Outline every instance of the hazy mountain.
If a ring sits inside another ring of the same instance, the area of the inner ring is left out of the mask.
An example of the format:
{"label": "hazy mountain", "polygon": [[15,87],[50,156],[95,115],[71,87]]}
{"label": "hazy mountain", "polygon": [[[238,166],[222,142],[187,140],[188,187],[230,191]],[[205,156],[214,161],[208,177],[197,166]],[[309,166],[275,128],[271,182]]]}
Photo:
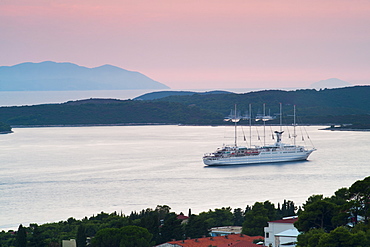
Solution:
{"label": "hazy mountain", "polygon": [[310,85],[310,88],[320,89],[321,88],[336,88],[350,86],[354,86],[350,83],[336,78],[329,78],[331,79],[322,80],[314,83]]}
{"label": "hazy mountain", "polygon": [[89,68],[70,63],[59,63],[48,61],[39,63],[23,63],[12,66],[0,66],[0,91],[53,91],[86,90],[117,90],[140,89],[169,89],[166,85],[153,80],[146,76],[138,72],[129,71],[121,68],[110,65],[105,65],[94,68]]}

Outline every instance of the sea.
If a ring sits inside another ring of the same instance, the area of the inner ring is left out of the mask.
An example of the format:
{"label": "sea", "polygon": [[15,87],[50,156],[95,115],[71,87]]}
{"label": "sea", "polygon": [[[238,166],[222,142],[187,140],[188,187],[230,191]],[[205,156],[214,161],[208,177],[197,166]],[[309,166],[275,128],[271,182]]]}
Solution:
{"label": "sea", "polygon": [[148,208],[154,209],[157,205],[169,205],[173,212],[187,214],[190,208],[192,213],[198,213],[221,207],[241,208],[268,200],[276,205],[290,199],[297,207],[303,204],[309,196],[320,194],[331,197],[338,188],[351,186],[356,180],[363,179],[370,174],[369,158],[370,132],[321,130],[322,126],[307,126],[302,132],[306,141],[312,142],[317,150],[305,161],[255,165],[245,165],[221,167],[207,167],[202,164],[202,157],[204,153],[213,151],[224,143],[232,143],[233,128],[229,126],[192,126],[163,125],[159,126],[118,126],[14,128],[14,133],[0,135],[0,230],[18,229],[19,223],[27,226],[31,223],[40,224],[65,220],[71,217],[78,219],[95,215],[101,212],[111,213],[116,212],[128,215],[132,212]]}
{"label": "sea", "polygon": [[[190,208],[192,213],[198,213],[223,207],[241,208],[268,200],[276,205],[286,200],[292,200],[299,207],[312,195],[332,196],[337,189],[350,186],[356,181],[370,175],[370,132],[350,131],[334,131],[322,130],[325,126],[304,126],[295,128],[298,135],[295,142],[316,148],[307,161],[268,164],[215,167],[205,167],[201,159],[204,153],[211,152],[224,144],[232,144],[234,129],[230,126],[209,126],[149,125],[144,126],[47,127],[39,128],[13,128],[13,133],[0,135],[0,230],[17,229],[20,224],[27,226],[31,223],[41,224],[66,220],[71,217],[78,219],[95,215],[101,212],[111,213],[115,212],[127,215],[134,211],[150,208],[154,209],[158,205],[168,205],[173,212],[187,214]],[[24,93],[24,101],[9,96],[7,102],[2,96],[23,94],[20,92],[0,93],[1,105],[15,105],[34,104],[37,100],[41,103],[53,103],[45,98],[50,97],[46,92],[43,99],[38,93],[32,95]],[[272,142],[271,135],[276,127],[269,127],[264,130],[253,127],[250,139],[254,145]],[[53,102],[93,97],[103,97],[102,92],[95,96],[91,92],[81,95],[77,91],[75,96],[69,94],[59,98],[53,97]],[[292,142],[292,129],[284,127],[283,142]],[[238,133],[238,140],[243,141],[242,135],[250,133],[247,125],[243,127]],[[112,94],[106,96],[112,99]]]}

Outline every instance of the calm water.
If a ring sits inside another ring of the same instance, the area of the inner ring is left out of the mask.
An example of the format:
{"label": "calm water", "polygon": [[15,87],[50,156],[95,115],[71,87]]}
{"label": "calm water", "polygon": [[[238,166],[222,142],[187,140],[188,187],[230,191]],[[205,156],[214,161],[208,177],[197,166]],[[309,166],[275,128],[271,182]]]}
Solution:
{"label": "calm water", "polygon": [[298,206],[313,194],[331,195],[339,188],[348,187],[358,179],[362,179],[370,174],[369,158],[370,132],[339,132],[323,131],[313,126],[306,128],[317,149],[306,162],[222,167],[204,167],[201,158],[203,153],[212,151],[223,143],[231,143],[233,138],[225,139],[233,131],[231,127],[186,126],[111,126],[107,127],[24,128],[15,128],[13,134],[0,135],[0,229],[15,229],[21,224],[53,222],[67,219],[71,217],[79,219],[104,211],[110,213],[115,211],[127,214],[134,210],[139,210],[165,204],[170,206],[173,211],[187,213],[189,208],[195,213],[225,206],[245,208],[257,201],[269,200],[276,204],[286,199],[293,200]]}

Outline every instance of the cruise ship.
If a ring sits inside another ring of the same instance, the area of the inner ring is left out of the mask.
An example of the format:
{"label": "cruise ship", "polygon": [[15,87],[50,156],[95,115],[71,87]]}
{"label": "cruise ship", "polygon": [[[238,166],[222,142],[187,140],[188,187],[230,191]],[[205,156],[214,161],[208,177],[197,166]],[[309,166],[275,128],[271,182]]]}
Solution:
{"label": "cruise ship", "polygon": [[[284,131],[275,131],[276,141],[274,144],[269,145],[245,147],[246,146],[238,146],[236,138],[236,124],[243,117],[238,117],[236,113],[236,106],[235,108],[235,113],[234,117],[228,116],[227,120],[235,123],[235,141],[234,145],[226,145],[218,149],[212,153],[208,153],[203,156],[203,161],[205,165],[210,166],[239,165],[282,162],[308,160],[307,159],[312,152],[316,150],[315,148],[306,148],[305,146],[295,145],[295,137],[296,139],[295,129],[296,123],[293,124],[294,128],[294,144],[284,144],[282,141],[282,135]],[[267,121],[272,117],[267,117],[265,118],[261,118],[258,120]],[[295,107],[294,109],[294,120],[295,118]]]}

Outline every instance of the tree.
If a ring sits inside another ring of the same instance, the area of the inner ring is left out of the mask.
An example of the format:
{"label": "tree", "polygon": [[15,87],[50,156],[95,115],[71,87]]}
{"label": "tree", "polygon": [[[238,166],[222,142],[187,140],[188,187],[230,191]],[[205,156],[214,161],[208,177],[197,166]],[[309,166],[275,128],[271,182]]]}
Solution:
{"label": "tree", "polygon": [[235,210],[234,208],[233,216],[234,226],[242,226],[242,225],[244,221],[243,210],[240,208],[236,208]]}
{"label": "tree", "polygon": [[320,238],[318,246],[323,247],[328,247],[347,246],[356,246],[358,245],[353,245],[353,240],[352,235],[347,228],[343,227],[338,227],[332,231],[328,234],[323,234]]}
{"label": "tree", "polygon": [[120,247],[120,243],[122,238],[120,229],[114,228],[104,228],[106,229],[99,230],[96,234],[94,238],[92,240],[92,246],[95,247]]}
{"label": "tree", "polygon": [[294,204],[295,203],[289,200],[289,201],[284,200],[283,204],[282,205],[282,209],[281,207],[280,213],[281,217],[284,217],[296,215],[295,211],[296,209]]}
{"label": "tree", "polygon": [[167,215],[168,214],[170,213],[170,209],[171,209],[169,206],[165,205],[157,205],[156,209],[155,210],[158,214],[159,220],[160,220],[164,219]]}
{"label": "tree", "polygon": [[354,183],[349,189],[349,193],[351,201],[351,211],[354,217],[354,223],[357,224],[358,222],[358,216],[363,216],[364,218],[365,223],[367,224],[370,216],[370,176],[368,177],[367,177],[363,180],[359,180]]}
{"label": "tree", "polygon": [[30,241],[28,245],[28,246],[33,247],[43,247],[45,246],[44,239],[42,236],[42,231],[38,225],[36,224],[30,224],[30,228],[31,232]]}
{"label": "tree", "polygon": [[322,235],[326,234],[324,230],[322,229],[313,229],[311,230],[298,235],[297,240],[297,247],[317,247],[320,239]]}
{"label": "tree", "polygon": [[76,242],[76,246],[79,247],[85,247],[86,245],[86,230],[84,225],[82,224],[80,224],[77,230]]}
{"label": "tree", "polygon": [[209,228],[216,227],[233,225],[233,213],[230,211],[233,210],[229,207],[223,207],[220,209],[216,208],[214,211],[210,210],[207,212],[203,212],[199,214],[200,217],[205,220],[205,221],[208,225]]}
{"label": "tree", "polygon": [[318,228],[322,229],[327,232],[333,230],[338,225],[334,225],[332,219],[338,215],[338,206],[331,202],[327,200],[322,199],[320,200],[315,200],[305,204],[304,206],[304,210],[299,213],[298,221],[294,224],[296,228],[300,231],[306,232],[314,228]]}
{"label": "tree", "polygon": [[21,224],[18,229],[18,230],[16,234],[16,241],[15,246],[18,247],[26,247],[27,245],[27,236],[26,229],[21,225],[23,224]]}
{"label": "tree", "polygon": [[269,201],[265,201],[263,204],[264,207],[267,211],[267,215],[266,215],[270,221],[278,219],[277,218],[277,210],[275,208],[274,204]]}
{"label": "tree", "polygon": [[265,208],[263,203],[257,202],[253,205],[252,210],[251,210],[245,213],[245,220],[242,227],[242,233],[252,236],[263,236],[264,234],[264,229],[268,224],[269,219],[267,215],[268,215],[268,210]]}
{"label": "tree", "polygon": [[185,226],[185,233],[186,237],[195,238],[200,238],[203,236],[208,236],[209,230],[207,229],[209,229],[206,222],[205,223],[205,219],[199,216],[195,215],[191,215],[188,220],[187,224]]}
{"label": "tree", "polygon": [[122,239],[121,237],[120,247],[149,247],[153,245],[152,239],[153,235],[146,229],[141,227],[135,226],[127,226],[120,228]]}
{"label": "tree", "polygon": [[171,213],[165,220],[163,225],[162,225],[160,229],[161,237],[161,242],[166,242],[171,240],[174,239],[178,240],[183,239],[183,231],[181,223],[182,221],[177,219],[177,215],[175,213]]}

